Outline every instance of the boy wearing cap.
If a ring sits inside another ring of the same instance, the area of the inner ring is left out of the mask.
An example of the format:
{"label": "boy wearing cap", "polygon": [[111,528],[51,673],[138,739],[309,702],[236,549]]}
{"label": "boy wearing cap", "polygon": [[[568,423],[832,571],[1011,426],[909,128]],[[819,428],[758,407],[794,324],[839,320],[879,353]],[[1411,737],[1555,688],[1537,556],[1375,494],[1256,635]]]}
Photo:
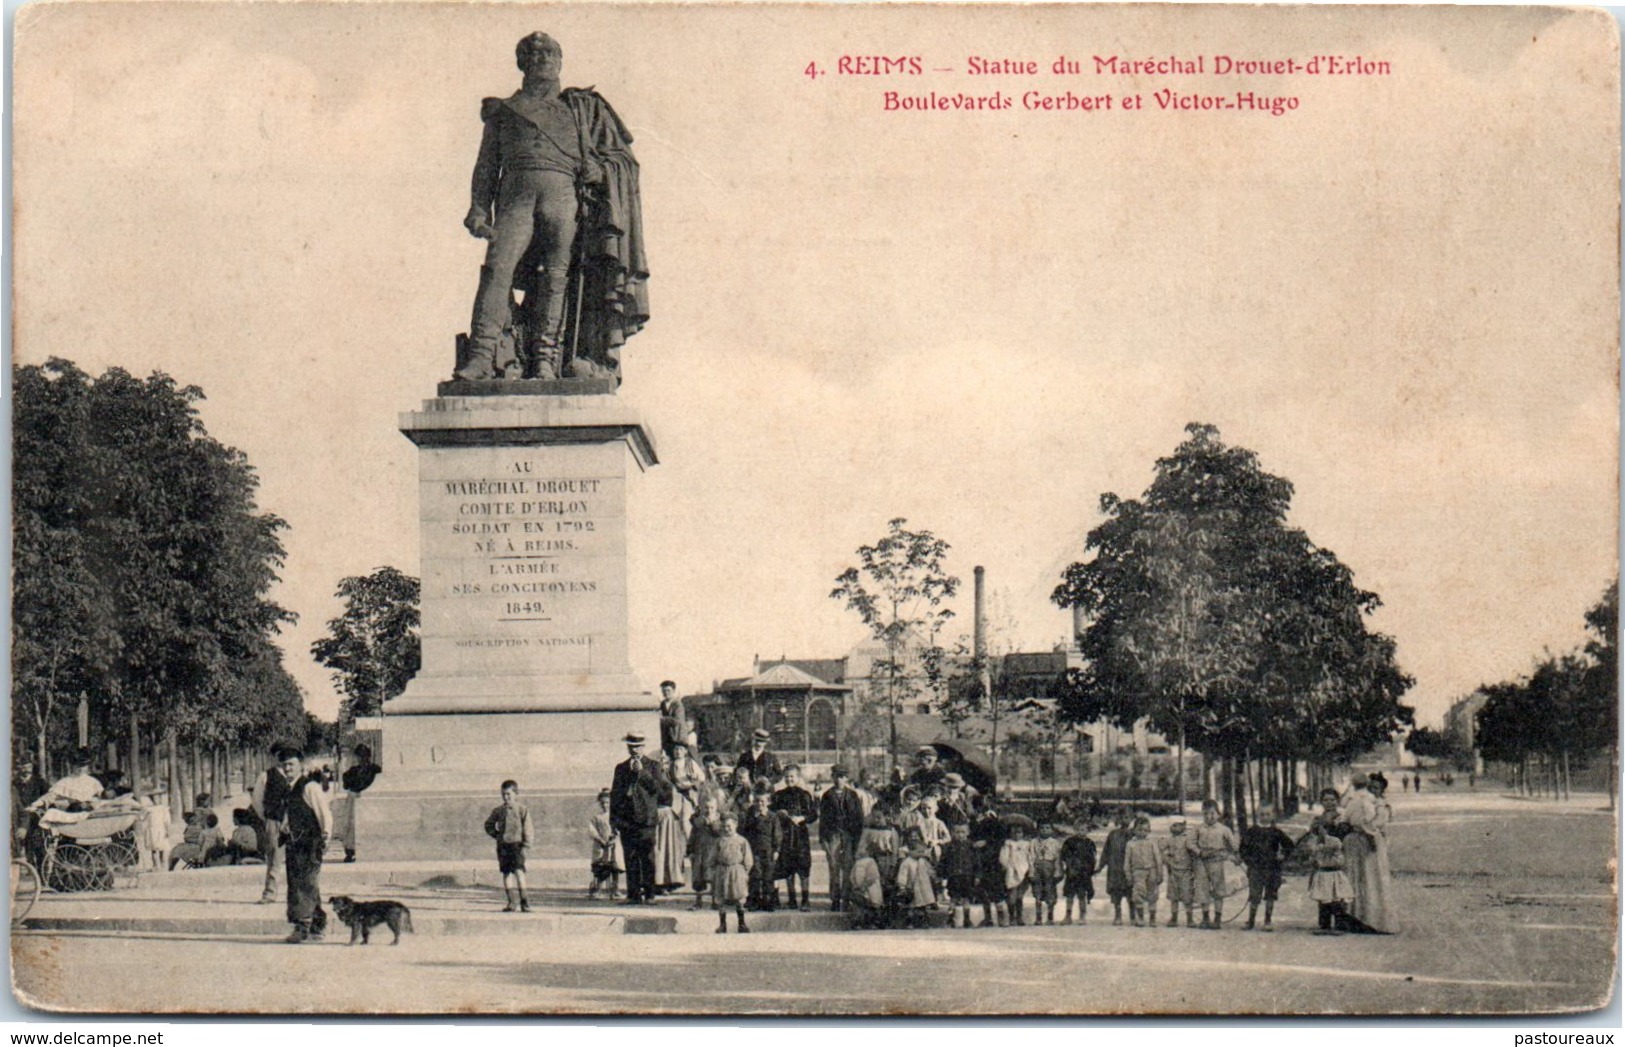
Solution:
{"label": "boy wearing cap", "polygon": [[748,843],[753,857],[753,863],[749,871],[747,908],[753,911],[773,911],[777,906],[775,875],[785,836],[785,822],[783,816],[771,807],[772,791],[764,782],[758,782],[753,791],[751,804],[740,819],[740,833]]}
{"label": "boy wearing cap", "polygon": [[1059,882],[1062,874],[1060,858],[1064,842],[1057,837],[1053,824],[1046,822],[1039,826],[1039,839],[1033,844],[1033,861],[1031,879],[1036,912],[1035,925],[1054,924],[1054,910]]}
{"label": "boy wearing cap", "polygon": [[677,684],[671,680],[665,680],[660,683],[661,698],[659,706],[660,743],[662,753],[670,756],[675,745],[688,745],[690,731],[681,701],[677,696]]}
{"label": "boy wearing cap", "polygon": [[1107,873],[1107,891],[1113,906],[1114,914],[1113,925],[1122,925],[1122,903],[1131,897],[1132,886],[1126,870],[1125,860],[1127,847],[1132,837],[1132,817],[1128,808],[1120,808],[1115,819],[1116,827],[1107,834],[1102,851],[1102,861]]}
{"label": "boy wearing cap", "polygon": [[839,913],[845,908],[849,880],[857,843],[864,826],[864,815],[861,798],[851,786],[848,770],[838,765],[831,769],[833,784],[820,798],[818,820],[820,841],[826,856],[829,874],[831,910]]}
{"label": "boy wearing cap", "polygon": [[1133,926],[1156,926],[1158,897],[1163,879],[1162,851],[1157,842],[1150,839],[1150,819],[1141,814],[1135,818],[1130,839],[1125,850],[1125,865],[1131,884],[1130,903]]}
{"label": "boy wearing cap", "polygon": [[593,881],[589,891],[589,897],[595,897],[602,886],[608,883],[608,898],[615,899],[619,893],[618,885],[621,862],[618,857],[619,840],[610,818],[610,790],[602,789],[597,796],[598,808],[590,820],[589,829],[592,850],[591,871]]}
{"label": "boy wearing cap", "polygon": [[943,777],[941,784],[941,794],[936,816],[951,830],[956,824],[968,824],[972,821],[974,791],[969,788],[961,775],[952,771]]}
{"label": "boy wearing cap", "polygon": [[1247,930],[1253,930],[1260,901],[1264,902],[1264,932],[1272,931],[1273,910],[1283,878],[1283,867],[1294,848],[1293,841],[1275,824],[1276,816],[1273,806],[1266,804],[1257,809],[1257,823],[1243,831],[1238,850],[1247,871],[1249,888]]}
{"label": "boy wearing cap", "polygon": [[1087,908],[1094,895],[1093,880],[1096,870],[1097,853],[1095,843],[1087,836],[1087,826],[1082,826],[1077,833],[1067,838],[1062,845],[1061,864],[1065,877],[1062,888],[1066,906],[1064,924],[1073,924],[1073,904],[1077,902],[1079,923],[1086,923]]}
{"label": "boy wearing cap", "polygon": [[[1197,878],[1203,881],[1197,892],[1202,898],[1202,928],[1220,930],[1223,926],[1222,904],[1225,893],[1225,866],[1231,861],[1236,859],[1238,844],[1235,832],[1219,821],[1217,803],[1212,800],[1204,800],[1202,807],[1203,824],[1196,827],[1192,837],[1192,844],[1198,857]],[[1209,901],[1213,912],[1211,923],[1209,916]]]}
{"label": "boy wearing cap", "polygon": [[952,827],[950,840],[944,847],[937,871],[944,878],[952,909],[949,927],[971,928],[971,906],[978,898],[979,861],[977,853],[970,839],[969,824],[961,823]]}
{"label": "boy wearing cap", "polygon": [[519,787],[514,780],[506,780],[501,785],[502,803],[491,812],[484,824],[485,833],[496,841],[497,857],[507,903],[502,912],[514,912],[517,892],[518,911],[530,912],[525,886],[526,852],[534,839],[530,811],[518,801]]}
{"label": "boy wearing cap", "polygon": [[1196,927],[1195,906],[1206,903],[1205,878],[1198,876],[1198,861],[1192,838],[1187,835],[1187,825],[1183,819],[1176,819],[1169,827],[1169,836],[1160,841],[1167,879],[1167,894],[1170,905],[1169,927],[1177,927],[1180,904],[1185,906],[1187,927]]}

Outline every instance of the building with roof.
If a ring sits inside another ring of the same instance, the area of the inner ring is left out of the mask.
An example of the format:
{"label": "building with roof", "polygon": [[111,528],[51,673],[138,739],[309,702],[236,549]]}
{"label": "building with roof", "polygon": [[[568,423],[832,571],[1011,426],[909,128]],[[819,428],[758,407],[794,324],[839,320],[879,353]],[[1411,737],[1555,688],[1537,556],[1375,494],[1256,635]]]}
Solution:
{"label": "building with roof", "polygon": [[[996,750],[1000,779],[1038,790],[1083,788],[1170,793],[1178,773],[1169,741],[1142,724],[1126,731],[1106,722],[1076,726],[1058,724],[1054,717],[1056,696],[1068,670],[1082,666],[1077,649],[1011,653],[990,658],[990,669],[1003,711],[998,725],[985,715],[952,716],[966,689],[979,686],[966,658],[953,665],[942,693],[934,696],[915,686],[887,716],[885,691],[889,684],[885,646],[871,637],[855,645],[844,657],[755,659],[751,675],[719,680],[709,693],[684,697],[702,753],[715,753],[729,760],[747,748],[752,730],[767,729],[775,753],[806,766],[815,778],[837,763],[882,774],[894,724],[899,754],[910,754],[922,745],[962,743]],[[917,649],[903,651],[904,674],[917,680],[923,676]],[[1199,757],[1189,755],[1187,779],[1196,783]]]}

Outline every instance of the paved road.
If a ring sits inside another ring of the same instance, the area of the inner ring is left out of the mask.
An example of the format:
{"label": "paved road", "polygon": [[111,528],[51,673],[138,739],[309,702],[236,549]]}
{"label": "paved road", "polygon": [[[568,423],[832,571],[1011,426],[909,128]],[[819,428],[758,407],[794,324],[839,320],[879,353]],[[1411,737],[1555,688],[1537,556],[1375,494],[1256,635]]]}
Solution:
{"label": "paved road", "polygon": [[400,947],[292,946],[245,935],[197,941],[162,935],[24,934],[14,941],[17,987],[35,1004],[102,1010],[259,1011],[825,1013],[1399,1012],[1566,1011],[1601,1006],[1612,983],[1616,909],[1609,869],[1614,821],[1594,804],[1546,805],[1490,798],[1425,797],[1399,806],[1394,842],[1397,901],[1407,927],[1399,936],[1323,938],[1308,934],[1314,908],[1296,884],[1282,903],[1277,934],[1112,928],[1098,903],[1089,926],[958,931],[636,936],[597,934],[415,937]]}

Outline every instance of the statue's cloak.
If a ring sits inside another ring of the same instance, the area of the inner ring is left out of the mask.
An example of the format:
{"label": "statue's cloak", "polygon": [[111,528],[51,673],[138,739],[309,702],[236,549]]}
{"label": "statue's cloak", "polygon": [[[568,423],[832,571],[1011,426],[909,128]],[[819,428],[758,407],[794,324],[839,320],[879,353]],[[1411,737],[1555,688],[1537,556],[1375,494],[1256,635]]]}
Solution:
{"label": "statue's cloak", "polygon": [[[574,115],[583,152],[598,162],[604,173],[603,182],[580,187],[583,211],[572,256],[572,292],[568,305],[564,346],[576,356],[618,373],[618,350],[649,318],[647,291],[648,272],[642,228],[638,163],[631,152],[632,136],[608,102],[593,89],[568,88],[560,94]],[[530,294],[538,263],[534,246],[516,271],[516,288]]]}

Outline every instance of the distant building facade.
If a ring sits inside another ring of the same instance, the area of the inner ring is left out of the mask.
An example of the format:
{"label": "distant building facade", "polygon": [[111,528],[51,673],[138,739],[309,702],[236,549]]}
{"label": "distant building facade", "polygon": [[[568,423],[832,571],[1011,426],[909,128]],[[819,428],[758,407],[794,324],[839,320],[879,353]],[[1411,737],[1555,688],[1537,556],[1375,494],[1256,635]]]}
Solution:
{"label": "distant building facade", "polygon": [[[752,730],[769,731],[776,753],[807,766],[813,777],[822,777],[835,762],[882,773],[891,741],[892,717],[887,715],[887,651],[881,642],[868,638],[839,658],[756,660],[751,675],[717,681],[710,693],[684,697],[702,751],[730,758],[747,748]],[[1001,782],[1035,790],[1092,788],[1171,796],[1178,771],[1170,742],[1141,723],[1126,731],[1104,721],[1076,727],[1054,722],[1055,696],[1069,669],[1082,666],[1077,650],[1014,653],[992,658],[990,668],[1003,711],[996,729],[998,774]],[[925,676],[916,648],[901,653],[902,675],[916,682],[894,705],[898,751],[905,757],[922,744],[960,742],[985,750],[995,747],[995,723],[980,713],[959,719],[942,714],[961,704],[964,689],[978,686],[967,659],[950,666],[943,692],[933,696],[917,683]],[[1198,790],[1200,758],[1189,753],[1187,767],[1188,790]]]}
{"label": "distant building facade", "polygon": [[1472,753],[1473,772],[1480,775],[1485,771],[1477,743],[1477,716],[1487,703],[1489,697],[1481,689],[1453,703],[1444,716],[1444,735],[1462,751]]}

